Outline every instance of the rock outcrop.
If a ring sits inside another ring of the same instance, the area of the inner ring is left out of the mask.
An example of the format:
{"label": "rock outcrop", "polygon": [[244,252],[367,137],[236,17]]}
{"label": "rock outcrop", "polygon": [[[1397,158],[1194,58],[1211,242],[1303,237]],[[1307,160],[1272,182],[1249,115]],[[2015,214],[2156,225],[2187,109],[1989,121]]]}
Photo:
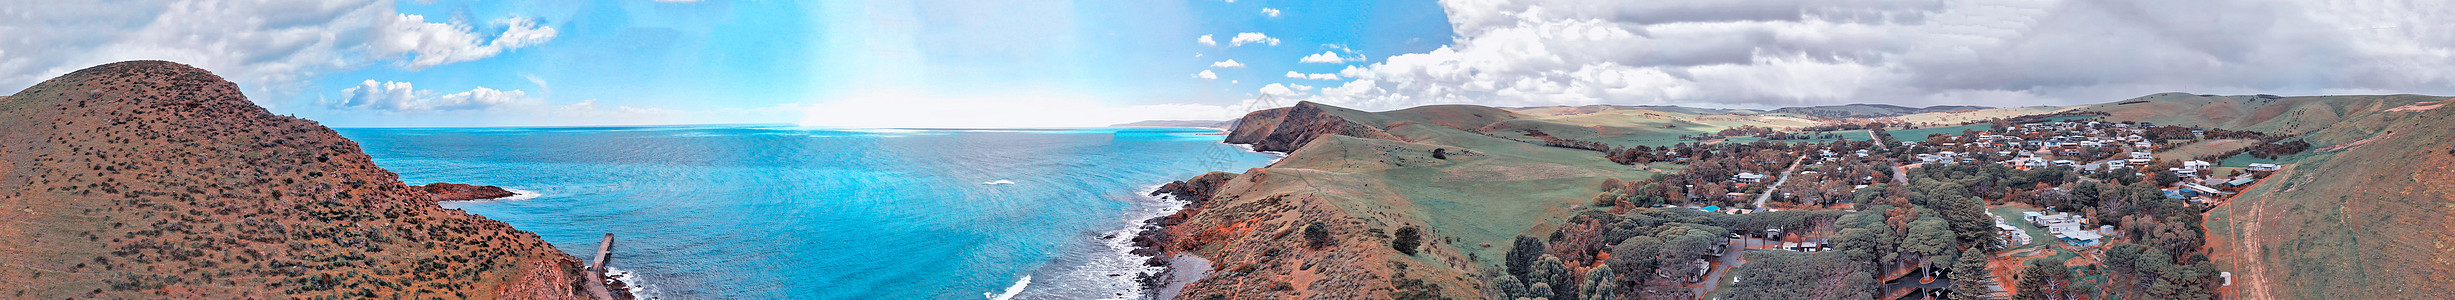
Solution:
{"label": "rock outcrop", "polygon": [[478,186],[466,184],[450,183],[430,183],[416,188],[427,192],[429,201],[454,201],[488,199],[500,198],[514,196],[514,193],[497,186]]}
{"label": "rock outcrop", "polygon": [[172,62],[130,61],[91,67],[39,83],[0,101],[0,205],[0,271],[0,298],[39,299],[84,298],[197,299],[324,298],[399,298],[572,299],[584,281],[580,262],[531,234],[497,221],[438,206],[424,189],[403,184],[395,174],[376,166],[355,143],[312,121],[273,114],[245,99],[238,87],[207,71]]}
{"label": "rock outcrop", "polygon": [[1238,120],[1237,125],[1225,140],[1228,143],[1253,145],[1255,150],[1286,152],[1295,150],[1317,138],[1327,135],[1343,135],[1355,137],[1400,140],[1368,121],[1354,120],[1340,113],[1361,113],[1343,108],[1331,107],[1308,102],[1300,102],[1294,106],[1253,112]]}

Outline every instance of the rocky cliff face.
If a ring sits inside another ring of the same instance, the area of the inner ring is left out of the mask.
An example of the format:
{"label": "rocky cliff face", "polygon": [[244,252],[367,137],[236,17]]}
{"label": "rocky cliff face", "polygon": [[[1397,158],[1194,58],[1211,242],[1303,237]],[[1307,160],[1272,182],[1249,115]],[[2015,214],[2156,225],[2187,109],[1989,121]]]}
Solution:
{"label": "rocky cliff face", "polygon": [[356,144],[309,120],[274,115],[248,101],[234,85],[206,71],[171,62],[133,61],[96,66],[45,81],[0,101],[0,167],[0,232],[0,283],[0,298],[162,298],[217,299],[330,297],[530,299],[574,298],[583,278],[579,262],[528,233],[499,222],[433,204],[426,190],[402,184],[395,174],[375,166]]}
{"label": "rocky cliff face", "polygon": [[1375,124],[1368,124],[1339,115],[1332,111],[1346,109],[1324,106],[1309,102],[1300,102],[1294,106],[1253,112],[1239,120],[1236,127],[1226,139],[1227,143],[1253,145],[1257,151],[1273,151],[1286,152],[1295,150],[1317,138],[1327,135],[1345,135],[1355,137],[1398,140],[1398,138],[1384,131]]}

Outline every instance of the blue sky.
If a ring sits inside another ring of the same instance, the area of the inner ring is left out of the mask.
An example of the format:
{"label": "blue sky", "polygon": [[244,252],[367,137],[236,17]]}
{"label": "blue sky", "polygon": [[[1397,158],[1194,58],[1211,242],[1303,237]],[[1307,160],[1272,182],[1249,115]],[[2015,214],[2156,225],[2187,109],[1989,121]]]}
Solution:
{"label": "blue sky", "polygon": [[83,67],[134,59],[170,60],[205,68],[241,85],[251,99],[275,112],[346,127],[635,125],[652,124],[783,123],[839,127],[1091,127],[1149,119],[1229,119],[1240,115],[1263,95],[1373,110],[1440,104],[1472,104],[1507,107],[1604,104],[1758,108],[1856,103],[2009,106],[2103,103],[2160,92],[2219,94],[2455,94],[2455,70],[2430,66],[2455,65],[2454,7],[2420,2],[1977,0],[1890,1],[1710,0],[1631,1],[1617,0],[1276,1],[1249,0],[1071,1],[664,1],[266,0],[231,3],[210,0],[36,1],[0,6],[0,61],[0,90],[16,90]]}
{"label": "blue sky", "polygon": [[[472,25],[472,33],[502,32],[509,26],[483,21],[525,17],[558,32],[551,40],[482,59],[418,68],[393,63],[319,75],[304,95],[278,110],[343,126],[477,126],[654,123],[810,123],[829,126],[904,127],[1100,126],[1079,121],[955,116],[973,120],[935,120],[928,103],[979,106],[975,101],[1012,101],[1014,107],[1040,104],[1124,107],[1182,104],[1233,107],[1268,83],[1320,83],[1286,77],[1284,72],[1336,73],[1345,63],[1297,63],[1304,56],[1330,52],[1356,59],[1426,51],[1445,44],[1450,33],[1439,6],[1427,1],[1345,2],[1247,1],[876,1],[865,3],[759,1],[647,2],[555,2],[449,1],[396,3],[399,13]],[[409,111],[316,105],[351,98],[344,90],[368,81],[411,83],[414,88],[445,94],[480,88],[520,92],[537,106],[569,106],[586,101],[599,112],[593,115],[552,107],[523,112],[507,107]],[[902,108],[856,106],[846,114],[867,117],[844,121],[834,112],[805,113],[839,99],[876,99]],[[1156,118],[1224,119],[1233,113],[1198,107],[1146,110]],[[1276,45],[1260,43],[1232,46],[1229,39],[1241,33],[1260,33],[1279,40]],[[1210,65],[1229,59],[1246,65],[1240,68],[1214,68]],[[1195,37],[1215,35],[1218,45],[1205,46]],[[1218,79],[1195,78],[1202,70],[1212,70]],[[1144,116],[1094,121],[1125,122]],[[652,113],[623,114],[623,107]]]}

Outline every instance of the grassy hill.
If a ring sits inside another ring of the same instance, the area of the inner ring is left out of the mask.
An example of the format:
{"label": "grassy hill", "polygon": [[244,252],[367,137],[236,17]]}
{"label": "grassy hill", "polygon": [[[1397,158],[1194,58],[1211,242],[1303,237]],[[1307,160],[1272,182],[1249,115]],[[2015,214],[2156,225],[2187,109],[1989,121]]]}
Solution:
{"label": "grassy hill", "polygon": [[48,80],[0,100],[0,168],[0,232],[0,283],[0,298],[29,299],[92,298],[163,299],[336,298],[577,298],[583,276],[580,263],[531,234],[491,220],[435,205],[424,191],[402,184],[395,174],[375,166],[356,144],[309,120],[274,115],[248,101],[236,86],[204,70],[170,62],[130,61],[93,67]]}
{"label": "grassy hill", "polygon": [[[1380,298],[1407,291],[1433,291],[1455,298],[1480,297],[1483,286],[1470,275],[1501,254],[1512,237],[1554,224],[1600,193],[1600,183],[1607,178],[1640,178],[1653,173],[1607,161],[1600,152],[1539,145],[1489,136],[1472,130],[1528,117],[1514,112],[1478,106],[1428,106],[1388,112],[1368,112],[1302,102],[1292,107],[1257,112],[1245,118],[1230,140],[1261,145],[1299,145],[1276,164],[1228,177],[1214,177],[1221,191],[1206,202],[1172,217],[1184,220],[1167,231],[1180,238],[1169,245],[1171,251],[1190,252],[1212,260],[1223,272],[1203,280],[1183,294],[1189,299],[1211,294],[1346,298]],[[1400,253],[1391,246],[1395,231],[1411,227],[1427,232],[1421,251],[1415,255]],[[1322,227],[1329,246],[1311,248],[1301,231]]]}
{"label": "grassy hill", "polygon": [[2109,119],[2262,131],[2307,141],[2318,147],[2310,153],[2280,159],[2288,166],[2227,204],[2209,212],[2207,222],[2212,246],[2221,254],[2217,261],[2235,274],[2235,294],[2249,299],[2430,299],[2455,286],[2455,232],[2455,184],[2455,109],[2444,108],[2446,97],[2411,95],[2300,97],[2236,96],[2204,96],[2168,93],[2083,108],[2110,114]]}

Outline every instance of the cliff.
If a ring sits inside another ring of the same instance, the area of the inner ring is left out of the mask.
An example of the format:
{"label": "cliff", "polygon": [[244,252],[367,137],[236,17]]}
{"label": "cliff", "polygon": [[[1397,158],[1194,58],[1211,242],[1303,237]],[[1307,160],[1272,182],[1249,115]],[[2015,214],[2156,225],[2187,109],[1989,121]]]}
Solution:
{"label": "cliff", "polygon": [[1294,106],[1253,112],[1238,120],[1237,125],[1225,140],[1229,143],[1249,144],[1259,151],[1293,151],[1320,137],[1330,135],[1343,135],[1355,137],[1387,139],[1398,139],[1380,128],[1361,122],[1352,116],[1363,114],[1363,112],[1305,102],[1300,102]]}
{"label": "cliff", "polygon": [[50,79],[0,100],[0,161],[0,221],[0,283],[0,294],[10,298],[162,298],[217,299],[331,297],[529,299],[576,298],[583,279],[580,262],[527,233],[496,221],[435,205],[426,189],[405,185],[392,173],[374,165],[356,144],[311,121],[271,114],[246,99],[235,85],[205,70],[164,61],[130,61],[92,67]]}

